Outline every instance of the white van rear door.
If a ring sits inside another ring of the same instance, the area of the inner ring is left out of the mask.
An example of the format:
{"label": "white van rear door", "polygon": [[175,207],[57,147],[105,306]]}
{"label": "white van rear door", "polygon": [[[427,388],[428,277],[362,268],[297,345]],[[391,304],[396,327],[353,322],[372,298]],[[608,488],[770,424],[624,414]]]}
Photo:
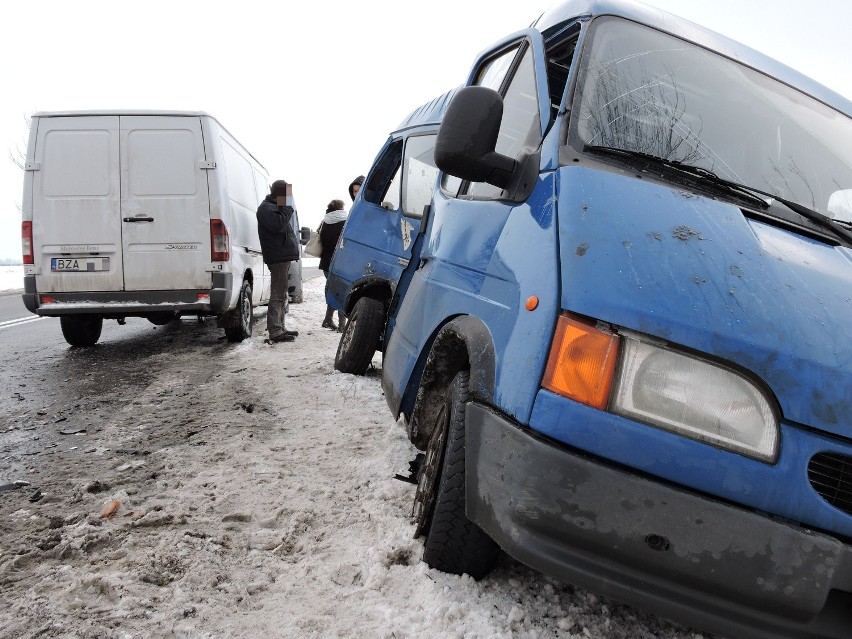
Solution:
{"label": "white van rear door", "polygon": [[120,121],[121,183],[121,212],[124,259],[124,281],[126,290],[165,290],[210,288],[210,219],[205,148],[199,117],[164,116],[121,116]]}
{"label": "white van rear door", "polygon": [[119,118],[115,116],[75,116],[71,117],[42,117],[37,119],[37,138],[33,164],[27,168],[33,171],[32,209],[34,256],[39,269],[36,279],[38,292],[89,291],[117,291],[122,289],[123,281],[122,273],[119,156]]}

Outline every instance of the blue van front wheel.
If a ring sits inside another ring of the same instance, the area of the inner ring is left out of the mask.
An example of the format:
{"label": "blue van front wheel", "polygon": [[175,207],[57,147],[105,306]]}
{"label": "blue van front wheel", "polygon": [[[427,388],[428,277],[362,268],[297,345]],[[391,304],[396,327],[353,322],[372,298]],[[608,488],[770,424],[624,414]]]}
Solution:
{"label": "blue van front wheel", "polygon": [[[465,513],[465,419],[466,405],[470,400],[468,371],[460,371],[450,385],[447,400],[447,409],[438,413],[439,422],[435,428],[446,432],[440,472],[431,514],[424,509],[419,514],[421,518],[429,518],[424,522],[417,521],[418,529],[427,528],[423,559],[431,567],[453,574],[468,574],[478,580],[487,575],[493,567],[499,555],[500,548],[482,529],[468,519]],[[429,477],[421,476],[421,481],[429,481]],[[418,494],[422,491],[418,482]],[[430,443],[437,440],[432,436]]]}

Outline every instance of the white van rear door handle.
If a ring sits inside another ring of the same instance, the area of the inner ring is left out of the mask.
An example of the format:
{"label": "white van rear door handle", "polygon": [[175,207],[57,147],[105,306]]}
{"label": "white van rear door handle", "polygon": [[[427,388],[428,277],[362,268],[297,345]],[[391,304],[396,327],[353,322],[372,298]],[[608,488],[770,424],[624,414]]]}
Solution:
{"label": "white van rear door handle", "polygon": [[126,217],[122,219],[125,222],[153,222],[155,218],[151,217]]}

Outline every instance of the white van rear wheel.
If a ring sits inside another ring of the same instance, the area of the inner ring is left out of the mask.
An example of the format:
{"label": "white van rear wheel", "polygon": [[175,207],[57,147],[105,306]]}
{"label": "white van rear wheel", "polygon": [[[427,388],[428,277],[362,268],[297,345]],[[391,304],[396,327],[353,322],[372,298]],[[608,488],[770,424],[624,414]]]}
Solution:
{"label": "white van rear wheel", "polygon": [[94,345],[98,340],[101,334],[104,319],[100,316],[90,315],[66,315],[60,317],[60,323],[63,335],[69,345],[77,347],[86,347]]}
{"label": "white van rear wheel", "polygon": [[229,342],[240,342],[247,338],[251,337],[254,321],[252,303],[252,287],[250,282],[247,280],[243,282],[236,308],[229,312],[226,322],[225,329],[226,337]]}

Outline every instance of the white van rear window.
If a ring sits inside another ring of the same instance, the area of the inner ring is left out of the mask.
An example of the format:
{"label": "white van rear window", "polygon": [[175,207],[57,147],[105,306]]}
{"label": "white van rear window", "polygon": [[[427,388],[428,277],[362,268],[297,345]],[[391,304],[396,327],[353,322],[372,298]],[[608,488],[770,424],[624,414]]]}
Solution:
{"label": "white van rear window", "polygon": [[141,129],[131,131],[128,136],[128,171],[130,191],[133,196],[162,195],[175,196],[196,194],[196,172],[198,168],[195,147],[195,136],[191,130],[155,130]]}
{"label": "white van rear window", "polygon": [[104,197],[110,194],[110,133],[106,130],[56,130],[46,133],[44,144],[44,157],[43,194],[48,197]]}

